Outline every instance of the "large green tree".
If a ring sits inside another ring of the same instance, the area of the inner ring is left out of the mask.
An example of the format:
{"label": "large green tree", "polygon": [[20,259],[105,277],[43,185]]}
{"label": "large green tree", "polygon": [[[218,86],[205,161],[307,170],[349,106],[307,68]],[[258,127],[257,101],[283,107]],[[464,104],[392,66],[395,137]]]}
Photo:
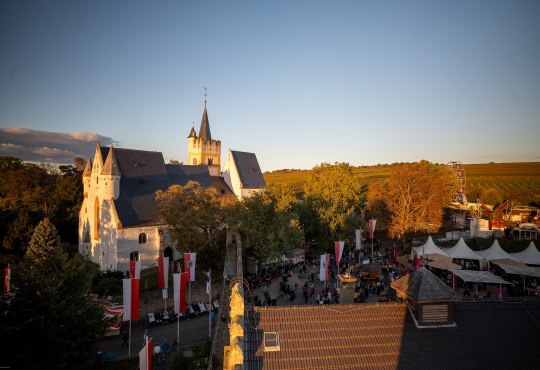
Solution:
{"label": "large green tree", "polygon": [[313,221],[318,219],[320,222],[319,231],[315,233],[321,236],[326,235],[330,240],[343,239],[353,236],[353,229],[359,225],[360,221],[358,215],[362,194],[362,188],[358,180],[353,176],[352,169],[348,163],[340,163],[330,164],[324,163],[313,168],[309,178],[304,187],[304,199],[308,204],[304,207],[311,212],[315,212],[315,218],[310,217],[304,212],[304,219]]}
{"label": "large green tree", "polygon": [[280,256],[287,250],[302,246],[304,242],[303,232],[294,206],[299,202],[291,188],[275,184],[269,186],[261,192],[233,205],[234,213],[229,210],[227,221],[228,227],[237,227],[246,237],[248,246],[251,248],[256,259],[261,262],[265,262]]}
{"label": "large green tree", "polygon": [[452,194],[456,192],[457,186],[455,179],[447,166],[434,164],[427,161],[423,161],[416,163],[404,164],[393,167],[388,179],[371,184],[368,199],[370,210],[374,217],[384,222],[388,228],[390,236],[400,238],[408,234],[418,232],[425,232],[430,233],[435,232],[443,225],[443,215],[444,207],[450,203]]}
{"label": "large green tree", "polygon": [[57,169],[49,165],[38,165],[24,162],[17,158],[6,156],[0,156],[0,205],[0,247],[12,253],[20,255],[24,253],[37,222],[47,216],[60,225],[59,232],[63,240],[73,244],[77,243],[78,214],[82,200],[82,170],[85,161],[80,158],[75,158],[75,166],[65,165]]}
{"label": "large green tree", "polygon": [[178,249],[181,251],[189,251],[203,253],[205,249],[212,249],[216,247],[217,241],[222,231],[223,216],[221,210],[222,199],[219,197],[215,188],[205,188],[195,181],[189,181],[186,185],[182,186],[178,185],[174,185],[165,191],[157,191],[156,196],[161,216],[168,225],[172,236],[178,243]]}
{"label": "large green tree", "polygon": [[36,228],[31,240],[31,244],[22,262],[12,267],[11,284],[11,294],[0,298],[0,326],[2,330],[1,357],[4,365],[14,368],[34,368],[61,369],[76,368],[85,362],[92,350],[92,343],[104,333],[107,323],[104,318],[103,308],[90,300],[90,290],[95,268],[79,256],[70,259],[62,247],[55,226],[46,218]]}

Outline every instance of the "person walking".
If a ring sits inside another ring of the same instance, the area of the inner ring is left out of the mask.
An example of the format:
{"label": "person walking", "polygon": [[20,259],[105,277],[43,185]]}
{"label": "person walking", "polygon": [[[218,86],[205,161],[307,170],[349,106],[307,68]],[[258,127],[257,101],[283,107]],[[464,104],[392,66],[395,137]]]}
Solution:
{"label": "person walking", "polygon": [[129,334],[127,330],[124,330],[123,336],[122,338],[123,342],[122,343],[122,348],[125,344],[126,347],[129,347],[129,343],[128,342],[129,338]]}
{"label": "person walking", "polygon": [[164,361],[168,359],[169,349],[170,349],[170,345],[167,339],[164,339],[164,340],[161,346],[162,351],[163,355],[163,359]]}

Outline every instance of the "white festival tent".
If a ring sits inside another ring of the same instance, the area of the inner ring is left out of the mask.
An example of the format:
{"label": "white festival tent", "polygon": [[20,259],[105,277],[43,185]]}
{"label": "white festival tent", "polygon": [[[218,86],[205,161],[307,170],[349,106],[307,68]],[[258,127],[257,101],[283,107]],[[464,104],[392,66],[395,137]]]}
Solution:
{"label": "white festival tent", "polygon": [[510,256],[522,262],[527,264],[540,265],[540,253],[535,245],[536,244],[532,241],[531,241],[528,247],[523,251],[515,253],[510,253]]}
{"label": "white festival tent", "polygon": [[503,250],[500,246],[496,238],[492,246],[487,249],[475,252],[483,258],[489,261],[500,259],[510,258],[514,260],[517,260],[513,256]]}
{"label": "white festival tent", "polygon": [[416,255],[420,257],[423,256],[431,255],[432,254],[436,254],[441,255],[446,257],[450,257],[446,252],[437,246],[436,246],[431,237],[432,236],[429,236],[427,242],[422,245],[417,247],[413,247],[411,251],[411,259]]}
{"label": "white festival tent", "polygon": [[463,238],[460,238],[457,244],[452,247],[448,248],[443,248],[449,256],[453,258],[464,259],[468,259],[481,260],[485,258],[481,256],[468,247]]}

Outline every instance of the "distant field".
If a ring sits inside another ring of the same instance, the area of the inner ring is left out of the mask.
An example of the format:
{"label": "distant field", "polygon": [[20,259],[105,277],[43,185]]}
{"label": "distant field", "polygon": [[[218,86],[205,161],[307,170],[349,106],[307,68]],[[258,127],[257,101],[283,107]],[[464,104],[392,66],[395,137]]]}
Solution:
{"label": "distant field", "polygon": [[[480,164],[464,164],[466,180],[466,193],[470,201],[475,201],[479,189],[485,187],[494,187],[506,198],[510,198],[515,204],[526,204],[540,201],[540,162],[527,162],[525,163],[502,163]],[[289,185],[298,193],[303,192],[303,186],[310,174],[311,170],[280,170],[264,174],[267,184],[278,183]],[[368,185],[372,182],[389,176],[392,165],[381,165],[365,167],[354,167],[353,172],[361,184]]]}

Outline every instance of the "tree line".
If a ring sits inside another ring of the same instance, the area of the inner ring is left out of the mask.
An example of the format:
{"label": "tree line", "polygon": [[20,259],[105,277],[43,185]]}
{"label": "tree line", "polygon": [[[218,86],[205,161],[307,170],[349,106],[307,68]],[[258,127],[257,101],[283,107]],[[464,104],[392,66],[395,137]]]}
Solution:
{"label": "tree line", "polygon": [[434,233],[444,224],[444,207],[448,205],[457,188],[454,176],[446,166],[422,161],[417,163],[406,163],[392,167],[389,178],[372,183],[369,188],[360,184],[348,163],[322,164],[313,168],[301,194],[296,193],[288,186],[281,184],[273,184],[251,197],[239,202],[236,198],[219,196],[214,188],[207,189],[192,181],[184,186],[175,185],[167,190],[156,192],[160,211],[181,251],[196,251],[205,256],[219,256],[223,253],[222,244],[227,229],[235,229],[241,232],[256,258],[262,262],[275,259],[286,251],[297,247],[308,246],[319,252],[329,250],[334,240],[351,240],[355,229],[367,229],[366,222],[371,217],[377,219],[381,229],[388,229],[390,237],[398,239],[417,232]]}

